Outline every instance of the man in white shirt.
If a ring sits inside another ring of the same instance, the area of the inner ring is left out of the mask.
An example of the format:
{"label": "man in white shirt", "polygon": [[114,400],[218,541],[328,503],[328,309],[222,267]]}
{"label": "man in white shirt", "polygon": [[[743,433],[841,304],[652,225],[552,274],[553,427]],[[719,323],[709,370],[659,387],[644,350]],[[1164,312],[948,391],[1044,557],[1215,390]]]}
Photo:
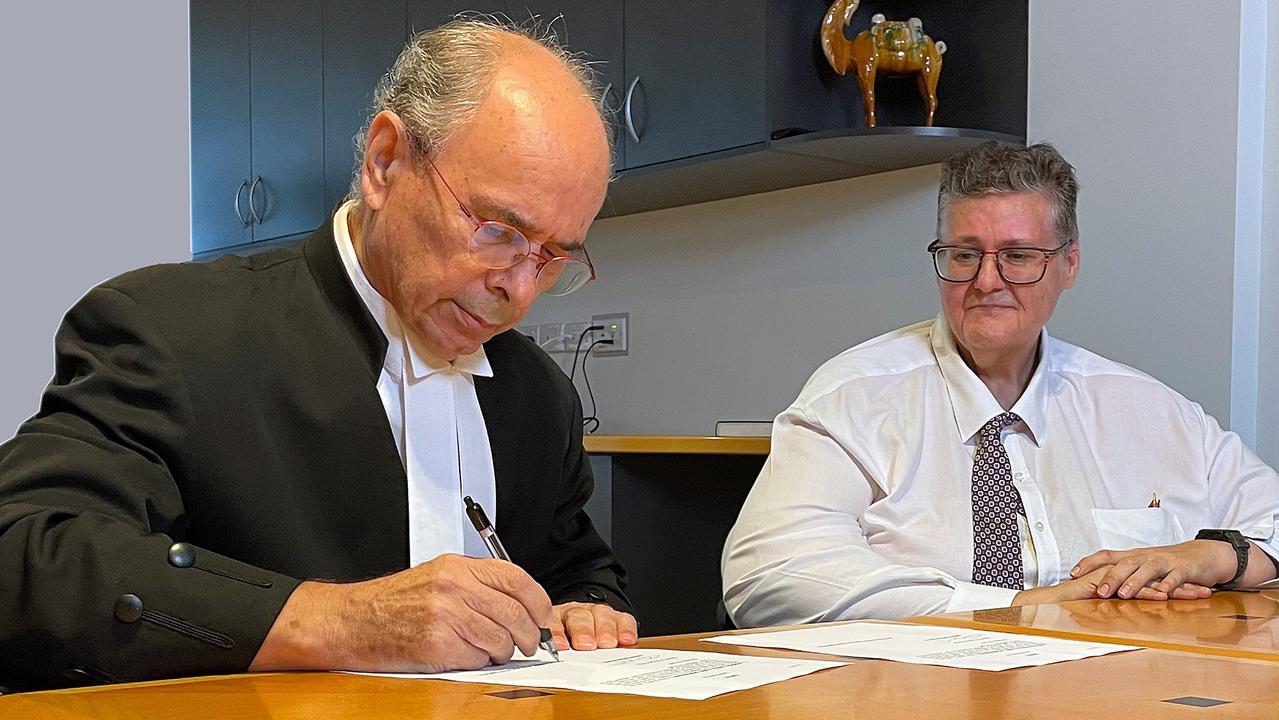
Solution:
{"label": "man in white shirt", "polygon": [[1251,586],[1274,578],[1279,567],[1279,476],[1197,405],[1145,374],[1051,337],[1044,329],[1062,292],[1074,284],[1080,256],[1075,209],[1077,185],[1072,167],[1048,144],[1022,147],[990,143],[949,159],[943,166],[936,241],[931,245],[943,309],[935,319],[900,329],[843,352],[816,371],[796,401],[774,421],[772,451],[724,547],[722,564],[725,605],[738,626],[757,626],[859,618],[888,618],[1099,597],[1159,599],[1206,597],[1214,585]]}

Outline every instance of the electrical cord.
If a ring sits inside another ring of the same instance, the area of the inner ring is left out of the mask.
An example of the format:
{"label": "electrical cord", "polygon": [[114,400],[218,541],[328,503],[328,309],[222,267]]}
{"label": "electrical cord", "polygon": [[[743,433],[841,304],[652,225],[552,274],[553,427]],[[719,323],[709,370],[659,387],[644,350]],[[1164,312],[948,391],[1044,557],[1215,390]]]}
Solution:
{"label": "electrical cord", "polygon": [[570,380],[574,380],[578,357],[581,351],[582,343],[586,336],[595,331],[604,329],[603,325],[593,325],[588,327],[579,335],[573,359],[570,375]]}
{"label": "electrical cord", "polygon": [[600,421],[596,415],[597,411],[596,403],[590,383],[586,367],[586,363],[590,356],[592,350],[598,345],[604,344],[611,345],[615,343],[612,339],[599,339],[592,342],[587,348],[582,360],[583,375],[591,405],[591,411],[590,415],[583,418],[583,429],[588,434],[592,434],[599,429]]}

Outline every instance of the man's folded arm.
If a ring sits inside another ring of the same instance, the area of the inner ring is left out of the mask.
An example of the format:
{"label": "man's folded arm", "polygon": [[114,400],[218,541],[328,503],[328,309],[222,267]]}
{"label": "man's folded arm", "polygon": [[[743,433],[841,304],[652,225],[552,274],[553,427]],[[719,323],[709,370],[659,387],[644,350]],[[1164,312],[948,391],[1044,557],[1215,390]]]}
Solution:
{"label": "man's folded arm", "polygon": [[180,374],[173,369],[162,337],[148,328],[143,312],[122,291],[97,287],[69,311],[56,336],[57,368],[37,413],[0,450],[0,578],[0,676],[25,688],[245,670],[297,581],[189,545],[173,548],[185,521],[183,503],[171,469],[171,452],[196,430]]}
{"label": "man's folded arm", "polygon": [[752,627],[862,618],[886,618],[1009,606],[1017,592],[962,581],[936,568],[895,563],[871,549],[858,521],[875,496],[875,484],[854,455],[801,409],[792,406],[774,424],[772,450],[725,545],[721,566],[726,607],[737,626]]}

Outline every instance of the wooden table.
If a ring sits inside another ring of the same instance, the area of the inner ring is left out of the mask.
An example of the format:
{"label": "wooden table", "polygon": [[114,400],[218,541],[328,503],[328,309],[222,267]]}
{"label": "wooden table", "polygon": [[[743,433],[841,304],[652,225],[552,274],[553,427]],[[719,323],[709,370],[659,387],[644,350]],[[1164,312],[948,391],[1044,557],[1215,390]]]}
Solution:
{"label": "wooden table", "polygon": [[[1219,592],[1205,600],[1158,602],[1123,600],[1084,600],[1058,604],[999,609],[915,618],[911,622],[1132,645],[1228,657],[1279,661],[1279,589],[1256,592]],[[1274,716],[1279,717],[1279,705]]]}
{"label": "wooden table", "polygon": [[[866,660],[792,680],[697,702],[552,690],[529,697],[509,699],[493,695],[511,688],[444,681],[418,681],[313,673],[246,675],[133,684],[0,697],[0,718],[172,720],[191,717],[206,720],[346,718],[365,720],[385,718],[536,720],[663,718],[709,720],[720,718],[839,718],[877,720],[955,720],[1013,718],[1096,720],[1100,718],[1276,718],[1279,714],[1279,662],[1199,653],[1150,649],[1045,666],[996,673]],[[790,652],[699,643],[706,634],[644,639],[643,646],[761,655],[823,657]],[[1203,710],[1165,701],[1190,695],[1228,703]]]}

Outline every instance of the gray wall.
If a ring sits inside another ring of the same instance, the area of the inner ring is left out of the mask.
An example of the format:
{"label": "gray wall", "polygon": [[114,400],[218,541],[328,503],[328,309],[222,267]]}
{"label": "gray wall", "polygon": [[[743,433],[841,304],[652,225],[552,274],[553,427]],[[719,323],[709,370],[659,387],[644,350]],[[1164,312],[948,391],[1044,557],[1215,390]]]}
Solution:
{"label": "gray wall", "polygon": [[[1031,0],[1028,137],[1055,142],[1078,169],[1082,185],[1080,215],[1083,256],[1082,278],[1061,302],[1050,331],[1161,378],[1229,425],[1231,390],[1239,5],[1234,2],[1154,4]],[[770,419],[791,401],[815,366],[839,351],[884,331],[934,315],[937,296],[923,247],[933,233],[936,166],[604,221],[591,230],[591,250],[601,270],[598,284],[568,298],[543,300],[530,322],[570,321],[609,311],[631,312],[631,356],[593,359],[590,365],[604,433],[711,434],[716,419]],[[1088,53],[1098,37],[1137,42],[1142,52]]]}
{"label": "gray wall", "polygon": [[0,369],[0,439],[8,437],[20,422],[36,410],[39,393],[52,374],[52,335],[63,313],[89,287],[115,274],[139,265],[189,258],[189,151],[187,3],[168,0],[135,0],[127,3],[63,2],[19,3],[6,9],[0,27],[0,93],[6,108],[0,115],[0,133],[5,139],[6,171],[0,175],[5,220],[3,278],[0,284],[0,324],[4,337]]}
{"label": "gray wall", "polygon": [[[1030,12],[1028,134],[1030,140],[1052,140],[1078,169],[1081,184],[1080,217],[1083,268],[1079,282],[1060,307],[1050,329],[1061,336],[1150,373],[1196,401],[1225,424],[1230,420],[1239,14],[1238,2],[1166,2],[1153,11],[1150,3],[1031,1]],[[1084,34],[1139,43],[1143,51],[1114,54]]]}
{"label": "gray wall", "polygon": [[794,398],[811,372],[826,359],[855,342],[936,313],[935,286],[925,247],[933,236],[936,165],[874,176],[603,221],[591,231],[591,252],[601,279],[570,297],[544,299],[534,311],[540,321],[568,320],[614,310],[631,312],[630,355],[591,359],[589,367],[605,433],[713,434],[716,419],[770,419]]}

